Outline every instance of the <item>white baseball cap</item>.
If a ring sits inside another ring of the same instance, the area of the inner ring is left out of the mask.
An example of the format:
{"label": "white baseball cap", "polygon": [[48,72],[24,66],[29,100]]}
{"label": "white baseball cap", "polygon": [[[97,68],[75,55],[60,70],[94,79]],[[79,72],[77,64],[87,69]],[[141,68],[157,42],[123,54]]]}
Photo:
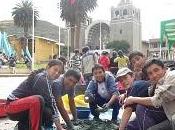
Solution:
{"label": "white baseball cap", "polygon": [[129,68],[125,67],[120,69],[119,69],[116,75],[116,78],[118,78],[125,75],[129,73],[133,73]]}

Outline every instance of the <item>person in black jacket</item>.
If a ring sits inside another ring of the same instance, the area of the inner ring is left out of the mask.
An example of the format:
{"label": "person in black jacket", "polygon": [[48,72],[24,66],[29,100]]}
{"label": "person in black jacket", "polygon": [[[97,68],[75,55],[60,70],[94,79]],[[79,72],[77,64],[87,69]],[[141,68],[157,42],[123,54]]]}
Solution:
{"label": "person in black jacket", "polygon": [[51,60],[48,64],[46,69],[42,69],[32,72],[25,81],[22,82],[7,98],[7,108],[6,110],[8,115],[10,119],[19,121],[18,124],[18,129],[21,130],[40,130],[41,128],[41,124],[45,127],[52,127],[54,121],[58,130],[61,130],[62,128],[59,121],[59,115],[56,103],[56,99],[53,95],[52,88],[52,82],[59,77],[63,70],[63,64],[61,61],[57,60]]}

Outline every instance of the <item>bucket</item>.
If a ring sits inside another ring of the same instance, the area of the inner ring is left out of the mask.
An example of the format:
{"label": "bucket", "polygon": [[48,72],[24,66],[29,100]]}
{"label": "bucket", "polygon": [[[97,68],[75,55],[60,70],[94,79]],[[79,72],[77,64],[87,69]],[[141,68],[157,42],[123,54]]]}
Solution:
{"label": "bucket", "polygon": [[88,119],[90,114],[90,109],[85,107],[78,107],[76,108],[77,112],[77,118],[80,119]]}

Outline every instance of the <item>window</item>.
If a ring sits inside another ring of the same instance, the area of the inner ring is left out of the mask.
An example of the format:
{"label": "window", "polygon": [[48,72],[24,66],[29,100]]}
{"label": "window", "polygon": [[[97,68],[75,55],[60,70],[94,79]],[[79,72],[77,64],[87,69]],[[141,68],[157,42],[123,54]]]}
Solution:
{"label": "window", "polygon": [[122,29],[120,29],[120,34],[122,34]]}
{"label": "window", "polygon": [[119,10],[115,11],[115,15],[118,16],[119,15],[119,11],[117,11]]}
{"label": "window", "polygon": [[127,9],[124,9],[123,11],[123,15],[127,15]]}

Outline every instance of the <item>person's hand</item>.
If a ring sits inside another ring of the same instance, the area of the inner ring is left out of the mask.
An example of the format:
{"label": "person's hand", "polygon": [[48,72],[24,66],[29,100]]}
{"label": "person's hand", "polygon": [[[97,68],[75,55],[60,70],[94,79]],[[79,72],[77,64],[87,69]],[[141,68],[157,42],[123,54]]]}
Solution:
{"label": "person's hand", "polygon": [[126,98],[124,102],[124,107],[126,107],[126,106],[134,104],[135,98],[131,96],[127,98]]}
{"label": "person's hand", "polygon": [[103,105],[102,108],[102,112],[107,112],[109,108],[109,105],[107,103]]}
{"label": "person's hand", "polygon": [[95,98],[93,94],[87,94],[86,96],[85,94],[84,100],[86,103],[93,102],[94,102]]}
{"label": "person's hand", "polygon": [[122,106],[124,103],[124,101],[126,97],[126,94],[121,94],[119,97],[119,102]]}

